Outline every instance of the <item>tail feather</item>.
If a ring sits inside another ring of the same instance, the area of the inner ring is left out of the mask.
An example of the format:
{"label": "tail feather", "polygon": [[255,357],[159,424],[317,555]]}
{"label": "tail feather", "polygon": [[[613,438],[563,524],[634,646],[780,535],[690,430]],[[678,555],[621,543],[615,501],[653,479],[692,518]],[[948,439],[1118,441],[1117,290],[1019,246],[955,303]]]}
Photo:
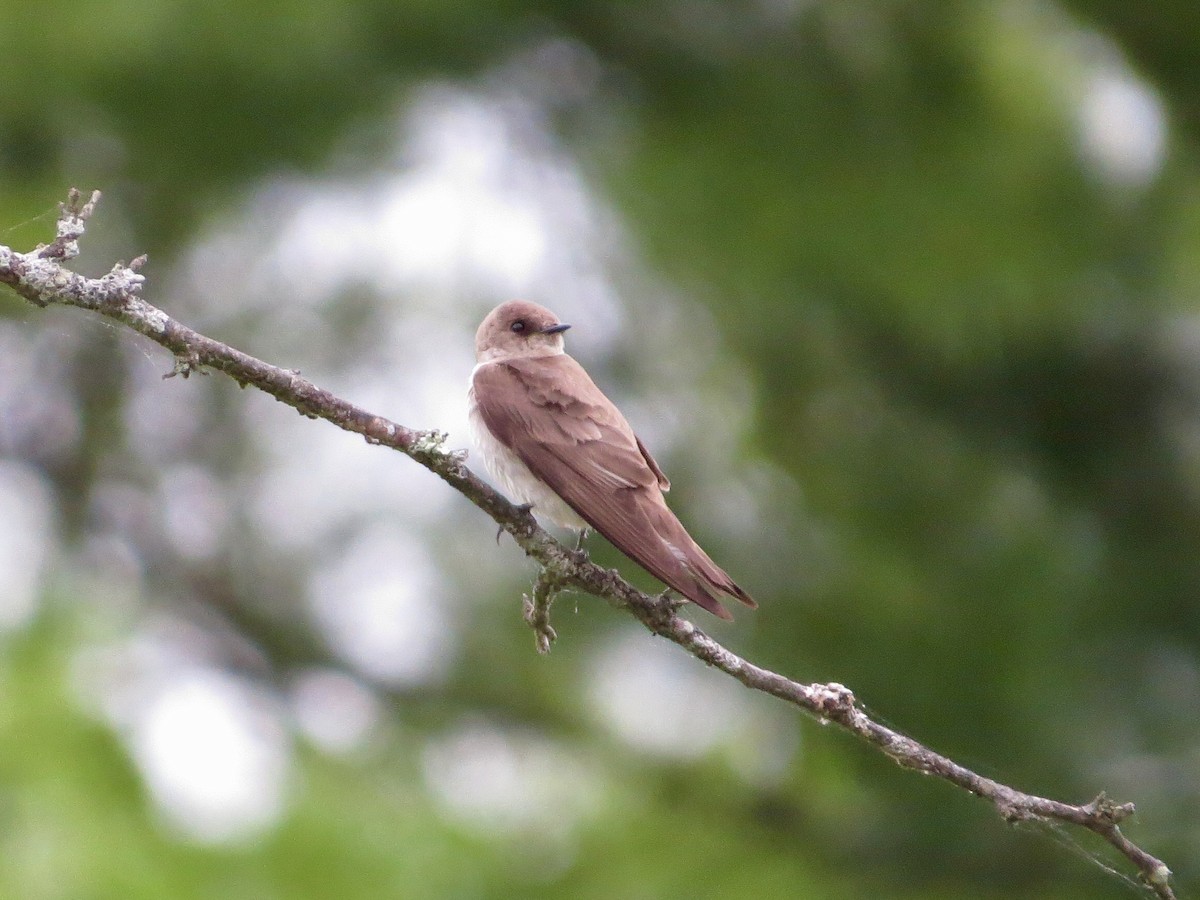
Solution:
{"label": "tail feather", "polygon": [[676,565],[654,574],[671,587],[701,607],[723,619],[732,620],[732,614],[723,606],[718,598],[722,595],[731,596],[751,608],[757,608],[757,603],[720,568],[694,540],[675,516],[664,504],[655,529],[670,551],[670,555]]}
{"label": "tail feather", "polygon": [[733,621],[733,616],[710,590],[698,579],[693,578],[687,585],[680,579],[671,579],[679,583],[666,582],[669,586],[683,594],[687,599],[716,616],[727,621]]}

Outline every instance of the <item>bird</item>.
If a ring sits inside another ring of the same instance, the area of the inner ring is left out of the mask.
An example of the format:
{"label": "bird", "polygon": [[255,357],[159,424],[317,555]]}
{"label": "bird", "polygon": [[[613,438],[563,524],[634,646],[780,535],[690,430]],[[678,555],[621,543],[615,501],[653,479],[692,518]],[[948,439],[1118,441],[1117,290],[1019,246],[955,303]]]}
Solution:
{"label": "bird", "polygon": [[671,482],[618,409],[574,358],[565,352],[563,333],[570,327],[548,309],[530,301],[514,300],[497,305],[482,321],[475,336],[476,364],[469,379],[468,416],[474,447],[494,482],[515,502],[562,527],[580,532],[580,545],[589,528],[600,533],[621,552],[679,594],[723,620],[733,619],[720,598],[731,597],[754,609],[758,605],[696,542],[664,501]]}

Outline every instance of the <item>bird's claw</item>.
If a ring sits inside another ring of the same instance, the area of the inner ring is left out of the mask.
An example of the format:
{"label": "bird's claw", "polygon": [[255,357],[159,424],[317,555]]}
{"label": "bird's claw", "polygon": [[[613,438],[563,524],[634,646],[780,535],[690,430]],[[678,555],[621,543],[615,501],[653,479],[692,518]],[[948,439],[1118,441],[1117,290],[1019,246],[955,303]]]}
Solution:
{"label": "bird's claw", "polygon": [[[518,512],[523,514],[530,513],[533,508],[533,503],[524,503],[515,506],[515,508]],[[496,543],[499,544],[500,538],[505,529],[505,525],[499,525],[496,535]]]}
{"label": "bird's claw", "polygon": [[667,588],[661,593],[655,596],[656,603],[661,607],[673,614],[677,612],[690,602],[685,598],[676,594],[671,588]]}

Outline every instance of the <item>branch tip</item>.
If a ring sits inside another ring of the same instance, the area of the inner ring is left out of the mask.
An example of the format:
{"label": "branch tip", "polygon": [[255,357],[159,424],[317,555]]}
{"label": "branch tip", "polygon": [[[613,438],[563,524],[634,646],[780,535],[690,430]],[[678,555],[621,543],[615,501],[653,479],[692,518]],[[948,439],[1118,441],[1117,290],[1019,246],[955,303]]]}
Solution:
{"label": "branch tip", "polygon": [[60,211],[63,215],[86,220],[91,216],[102,195],[99,190],[93,190],[87,202],[82,204],[82,193],[77,187],[70,187],[66,201],[59,204]]}
{"label": "branch tip", "polygon": [[68,193],[67,200],[59,204],[60,213],[55,240],[49,244],[38,248],[34,253],[38,258],[67,260],[79,254],[78,240],[84,234],[86,221],[91,217],[101,197],[100,191],[94,190],[86,203],[81,203],[83,194],[76,188],[72,187]]}
{"label": "branch tip", "polygon": [[550,609],[557,595],[561,591],[563,584],[562,577],[543,567],[539,572],[534,584],[532,595],[527,594],[523,595],[523,619],[535,631],[535,640],[538,653],[543,655],[548,653],[557,635],[550,623]]}
{"label": "branch tip", "polygon": [[1161,894],[1159,896],[1170,896],[1162,893],[1161,889],[1169,889],[1170,881],[1172,874],[1171,870],[1164,864],[1160,862],[1148,872],[1143,875],[1145,882]]}
{"label": "branch tip", "polygon": [[1098,824],[1114,826],[1125,820],[1135,812],[1135,807],[1133,803],[1119,804],[1109,798],[1105,792],[1101,792],[1097,797],[1083,807],[1084,812]]}

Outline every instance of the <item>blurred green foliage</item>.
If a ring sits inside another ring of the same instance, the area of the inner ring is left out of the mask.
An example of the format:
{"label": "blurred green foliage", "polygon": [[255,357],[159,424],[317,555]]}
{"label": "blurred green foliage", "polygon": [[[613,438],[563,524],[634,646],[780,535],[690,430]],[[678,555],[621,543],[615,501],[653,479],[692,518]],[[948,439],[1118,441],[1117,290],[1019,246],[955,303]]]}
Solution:
{"label": "blurred green foliage", "polygon": [[[267,178],[351,167],[385,144],[397,110],[426,79],[489,86],[507,61],[547,40],[571,39],[595,60],[598,87],[550,107],[549,125],[624,220],[654,271],[708,309],[720,351],[748,375],[754,406],[742,456],[794,479],[798,502],[761,530],[809,536],[790,556],[758,556],[752,547],[711,546],[717,559],[759,560],[761,570],[737,575],[763,604],[732,633],[745,656],[798,678],[843,681],[894,726],[1005,783],[1070,801],[1104,790],[1140,806],[1132,837],[1175,866],[1184,894],[1200,892],[1200,469],[1194,328],[1200,239],[1200,14],[1194,1],[1141,7],[1102,0],[946,2],[392,2],[152,3],[118,0],[52,5],[17,2],[0,6],[0,242],[21,248],[48,237],[47,207],[71,184],[104,189],[128,230],[114,256],[149,250],[161,271]],[[805,722],[800,753],[784,778],[756,786],[715,755],[668,763],[611,739],[583,711],[583,649],[608,639],[619,616],[584,603],[559,623],[563,639],[549,660],[538,659],[512,610],[525,572],[510,554],[509,604],[481,609],[445,685],[387,695],[385,748],[363,757],[333,758],[301,743],[282,823],[249,843],[220,849],[186,841],[161,822],[122,744],[72,693],[70,658],[91,613],[66,594],[3,643],[0,665],[0,894],[19,898],[250,897],[1123,897],[1131,888],[1087,861],[1088,852],[1125,870],[1086,838],[1078,855],[1059,834],[1006,829],[989,810],[951,789],[897,770],[878,755]],[[481,834],[446,817],[420,787],[423,738],[474,712],[553,736],[602,770],[607,792],[564,861],[532,837]],[[277,602],[258,603],[262,563],[246,548],[204,572],[142,546],[153,611],[183,598],[204,607],[254,649],[254,676],[276,685],[299,666],[328,662],[327,645],[287,608],[301,565],[272,575]],[[53,483],[64,547],[85,542],[91,497],[107,477],[129,478],[124,336],[91,330],[61,367],[86,435],[77,452],[44,458],[0,442],[3,455],[34,460]],[[1168,129],[1161,160],[1147,176],[1122,180],[1086,160],[1076,111],[1098,64],[1125,72],[1161,103]],[[236,424],[245,395],[229,392],[204,435],[230,474],[262,464]],[[0,313],[34,329],[74,327],[3,297]],[[483,524],[461,540],[460,564],[491,543]],[[251,342],[271,331],[252,311],[239,326]],[[681,506],[704,490],[673,471]]]}

